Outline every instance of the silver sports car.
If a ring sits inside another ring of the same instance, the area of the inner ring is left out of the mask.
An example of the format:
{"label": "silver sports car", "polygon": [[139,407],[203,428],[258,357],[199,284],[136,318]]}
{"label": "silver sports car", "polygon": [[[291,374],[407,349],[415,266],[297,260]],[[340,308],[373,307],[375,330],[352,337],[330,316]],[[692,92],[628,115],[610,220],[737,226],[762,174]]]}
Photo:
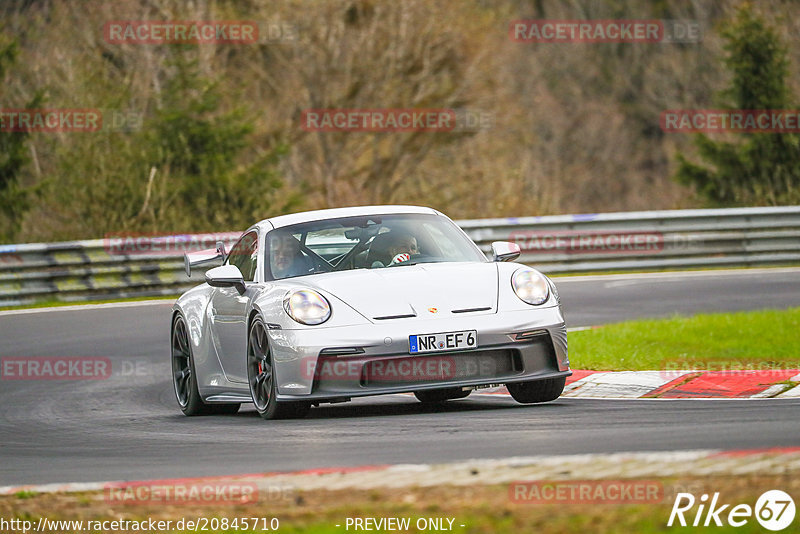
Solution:
{"label": "silver sports car", "polygon": [[237,412],[241,402],[251,402],[264,419],[304,416],[314,404],[346,401],[358,396],[412,392],[421,402],[438,402],[466,397],[472,390],[505,385],[513,398],[522,404],[554,400],[562,393],[569,370],[566,330],[558,295],[554,282],[536,270],[514,262],[520,251],[514,243],[493,242],[494,261],[489,261],[474,242],[448,217],[431,208],[403,206],[375,206],[324,210],[273,217],[251,226],[227,254],[222,243],[214,250],[186,255],[186,271],[190,276],[192,266],[217,261],[223,265],[207,270],[204,283],[184,293],[174,305],[171,327],[171,356],[175,394],[184,415]]}

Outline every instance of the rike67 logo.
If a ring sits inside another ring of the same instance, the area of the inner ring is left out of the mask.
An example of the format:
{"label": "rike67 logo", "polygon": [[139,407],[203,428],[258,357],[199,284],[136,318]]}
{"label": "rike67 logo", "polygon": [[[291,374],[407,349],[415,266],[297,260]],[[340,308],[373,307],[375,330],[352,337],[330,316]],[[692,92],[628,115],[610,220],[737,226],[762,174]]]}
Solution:
{"label": "rike67 logo", "polygon": [[770,490],[763,493],[757,500],[754,507],[747,504],[741,504],[733,505],[720,502],[720,492],[715,492],[709,502],[709,494],[703,494],[698,500],[692,493],[678,493],[673,504],[667,526],[723,526],[727,524],[733,527],[740,527],[745,525],[754,517],[763,528],[773,531],[780,531],[791,525],[795,517],[796,510],[794,501],[790,495],[780,490]]}

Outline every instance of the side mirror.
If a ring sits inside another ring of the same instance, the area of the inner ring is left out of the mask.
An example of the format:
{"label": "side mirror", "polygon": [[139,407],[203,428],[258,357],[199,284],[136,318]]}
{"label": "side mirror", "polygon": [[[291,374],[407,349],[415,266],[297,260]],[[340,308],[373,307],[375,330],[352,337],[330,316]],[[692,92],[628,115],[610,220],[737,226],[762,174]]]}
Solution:
{"label": "side mirror", "polygon": [[516,260],[520,255],[520,248],[517,244],[510,242],[501,242],[493,242],[491,246],[493,253],[493,261],[498,262],[506,262]]}
{"label": "side mirror", "polygon": [[224,265],[219,267],[213,268],[207,271],[205,275],[205,279],[208,284],[213,287],[235,287],[240,294],[245,293],[245,285],[241,271],[234,265]]}
{"label": "side mirror", "polygon": [[[217,249],[210,249],[194,252],[184,254],[184,266],[187,277],[191,277],[191,268],[194,266],[201,265],[218,261],[221,263],[225,261],[224,250],[224,245],[220,241],[217,245]],[[223,253],[220,253],[219,248],[221,244]]]}

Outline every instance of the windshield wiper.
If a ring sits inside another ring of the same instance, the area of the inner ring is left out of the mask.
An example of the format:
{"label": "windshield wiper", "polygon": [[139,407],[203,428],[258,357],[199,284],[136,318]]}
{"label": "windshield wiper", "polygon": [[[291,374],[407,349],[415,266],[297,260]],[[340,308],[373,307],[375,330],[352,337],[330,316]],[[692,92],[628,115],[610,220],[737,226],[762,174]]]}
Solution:
{"label": "windshield wiper", "polygon": [[414,265],[428,263],[440,263],[445,261],[441,259],[418,259],[416,260],[410,260],[394,264],[390,264],[386,267],[395,267],[405,265]]}

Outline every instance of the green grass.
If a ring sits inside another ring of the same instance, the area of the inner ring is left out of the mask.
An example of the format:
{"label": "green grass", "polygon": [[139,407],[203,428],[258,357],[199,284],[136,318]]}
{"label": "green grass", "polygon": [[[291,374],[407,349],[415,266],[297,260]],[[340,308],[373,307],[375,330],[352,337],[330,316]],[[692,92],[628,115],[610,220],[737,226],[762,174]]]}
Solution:
{"label": "green grass", "polygon": [[687,317],[676,316],[668,319],[631,321],[568,334],[571,366],[576,369],[605,370],[651,370],[695,368],[713,370],[744,369],[800,369],[800,307],[780,311],[770,310],[747,312],[704,314]]}

